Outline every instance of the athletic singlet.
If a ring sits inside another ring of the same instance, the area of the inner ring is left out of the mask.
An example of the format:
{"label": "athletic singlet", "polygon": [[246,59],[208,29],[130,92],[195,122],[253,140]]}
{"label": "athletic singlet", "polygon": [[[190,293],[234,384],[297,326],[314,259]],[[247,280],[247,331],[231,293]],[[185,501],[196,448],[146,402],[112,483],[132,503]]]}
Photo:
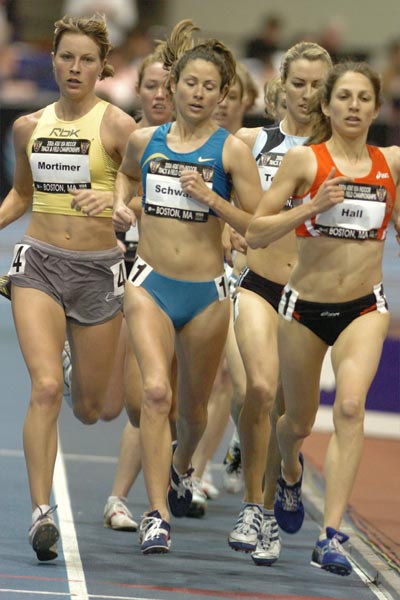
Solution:
{"label": "athletic singlet", "polygon": [[217,216],[208,206],[196,200],[183,191],[179,179],[182,170],[186,169],[198,171],[208,187],[229,202],[232,188],[231,177],[225,173],[222,161],[222,151],[229,132],[222,128],[217,129],[201,147],[188,153],[179,153],[170,149],[166,142],[166,137],[173,123],[166,123],[156,129],[144,152],[141,160],[143,193],[142,204],[145,213],[154,216],[172,218],[184,221],[199,222],[207,222],[209,214]]}
{"label": "athletic singlet", "polygon": [[[361,178],[354,178],[353,182],[343,184],[345,195],[344,202],[334,206],[325,212],[318,214],[296,228],[296,234],[301,237],[315,237],[323,235],[331,237],[358,240],[382,240],[386,239],[387,227],[393,210],[396,193],[396,187],[386,160],[379,148],[372,146],[367,146],[372,162],[372,166],[369,174]],[[335,167],[337,176],[343,175],[337,168],[327,148],[325,143],[310,146],[316,156],[318,165],[316,177],[308,192],[299,198],[304,202],[308,202],[313,198],[333,167]]]}
{"label": "athletic singlet", "polygon": [[[255,159],[257,163],[263,191],[268,190],[286,152],[292,147],[302,145],[306,142],[307,137],[296,136],[286,134],[282,131],[281,124],[268,128],[262,128],[258,135],[252,151]],[[293,198],[289,198],[284,208],[288,209],[294,207]]]}
{"label": "athletic singlet", "polygon": [[[34,187],[32,212],[68,215],[69,216],[86,217],[85,213],[70,208],[72,197],[68,189],[92,189],[102,191],[113,191],[118,165],[106,152],[100,139],[100,128],[103,116],[108,106],[107,102],[101,100],[84,116],[74,121],[63,121],[56,116],[54,103],[46,107],[27,145],[27,152],[31,167]],[[112,217],[112,209],[108,207],[95,217]]]}

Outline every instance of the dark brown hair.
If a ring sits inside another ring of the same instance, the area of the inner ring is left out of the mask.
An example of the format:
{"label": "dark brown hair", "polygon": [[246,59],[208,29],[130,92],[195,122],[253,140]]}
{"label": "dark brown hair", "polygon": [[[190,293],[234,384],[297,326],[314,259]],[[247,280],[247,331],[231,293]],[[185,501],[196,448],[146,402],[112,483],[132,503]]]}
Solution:
{"label": "dark brown hair", "polygon": [[375,108],[379,108],[382,103],[381,79],[378,73],[366,62],[360,62],[344,61],[338,63],[331,68],[328,74],[324,84],[312,100],[309,107],[312,120],[312,133],[306,145],[317,144],[327,140],[332,136],[332,130],[330,120],[322,111],[322,105],[329,105],[334,87],[339,79],[348,72],[354,73],[358,73],[365,76],[370,81],[374,91],[375,101]]}
{"label": "dark brown hair", "polygon": [[221,77],[221,90],[230,85],[234,80],[236,73],[236,64],[232,52],[220,41],[214,38],[203,41],[196,44],[193,35],[199,29],[190,19],[186,19],[179,22],[173,29],[162,50],[164,67],[169,71],[169,76],[167,82],[167,89],[171,92],[170,81],[171,77],[178,83],[182,71],[189,62],[193,60],[200,59],[213,63],[217,68]]}

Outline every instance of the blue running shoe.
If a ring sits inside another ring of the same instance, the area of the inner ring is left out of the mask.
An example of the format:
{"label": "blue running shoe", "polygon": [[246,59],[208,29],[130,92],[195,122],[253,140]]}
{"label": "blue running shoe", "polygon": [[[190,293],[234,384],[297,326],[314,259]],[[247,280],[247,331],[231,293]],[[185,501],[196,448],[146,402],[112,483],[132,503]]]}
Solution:
{"label": "blue running shoe", "polygon": [[170,524],[163,520],[157,509],[144,515],[141,520],[139,532],[139,542],[141,545],[142,554],[168,553],[171,545],[170,534]]}
{"label": "blue running shoe", "polygon": [[300,480],[296,484],[290,485],[286,483],[281,474],[277,482],[274,506],[274,511],[275,517],[281,529],[286,532],[292,534],[296,533],[302,526],[304,518],[304,507],[301,498],[302,494],[301,490],[304,466],[303,454],[299,452],[299,459],[302,469]]}
{"label": "blue running shoe", "polygon": [[[189,468],[187,472],[182,475],[177,472],[172,462],[170,476],[170,483],[167,495],[167,499],[170,512],[176,517],[185,517],[188,513],[192,502],[193,494],[192,474],[194,470],[193,468]],[[173,453],[175,452],[177,445],[176,441],[173,444]]]}
{"label": "blue running shoe", "polygon": [[352,567],[343,548],[343,544],[349,539],[347,535],[330,527],[326,527],[326,531],[327,539],[319,540],[313,550],[311,564],[312,565],[338,575],[345,576],[349,575],[352,571]]}

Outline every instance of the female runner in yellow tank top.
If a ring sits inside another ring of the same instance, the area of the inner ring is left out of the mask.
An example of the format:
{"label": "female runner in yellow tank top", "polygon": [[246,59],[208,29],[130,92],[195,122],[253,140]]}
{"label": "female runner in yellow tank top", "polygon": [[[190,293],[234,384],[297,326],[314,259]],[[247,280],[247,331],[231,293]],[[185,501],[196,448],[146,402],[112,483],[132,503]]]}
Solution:
{"label": "female runner in yellow tank top", "polygon": [[25,237],[16,246],[10,272],[12,287],[12,309],[20,345],[31,379],[31,395],[23,432],[24,446],[33,510],[29,541],[40,560],[51,560],[57,557],[58,530],[52,516],[50,497],[57,446],[57,421],[63,393],[63,376],[61,356],[66,334],[71,346],[73,374],[71,389],[74,413],[83,423],[94,424],[99,417],[112,368],[121,325],[124,278],[123,256],[117,245],[111,218],[114,180],[129,136],[136,126],[134,119],[118,108],[100,99],[94,92],[96,81],[112,75],[114,70],[106,63],[110,45],[104,17],[77,19],[65,17],[55,24],[52,59],[55,78],[60,90],[59,99],[53,104],[17,120],[13,127],[16,164],[13,187],[0,208],[0,230],[16,220],[32,207],[32,214]]}

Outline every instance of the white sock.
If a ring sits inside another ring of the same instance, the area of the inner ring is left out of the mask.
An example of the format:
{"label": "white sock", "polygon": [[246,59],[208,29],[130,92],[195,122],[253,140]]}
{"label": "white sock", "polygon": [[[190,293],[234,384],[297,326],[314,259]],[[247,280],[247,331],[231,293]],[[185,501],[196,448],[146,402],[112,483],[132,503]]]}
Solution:
{"label": "white sock", "polygon": [[238,431],[236,427],[235,428],[233,432],[231,440],[230,445],[235,446],[240,446],[240,440]]}
{"label": "white sock", "polygon": [[263,508],[263,513],[264,517],[269,519],[271,518],[275,518],[274,514],[274,510],[272,509]]}
{"label": "white sock", "polygon": [[32,524],[43,514],[47,512],[51,507],[49,505],[45,504],[41,505],[38,505],[35,509],[32,514]]}

